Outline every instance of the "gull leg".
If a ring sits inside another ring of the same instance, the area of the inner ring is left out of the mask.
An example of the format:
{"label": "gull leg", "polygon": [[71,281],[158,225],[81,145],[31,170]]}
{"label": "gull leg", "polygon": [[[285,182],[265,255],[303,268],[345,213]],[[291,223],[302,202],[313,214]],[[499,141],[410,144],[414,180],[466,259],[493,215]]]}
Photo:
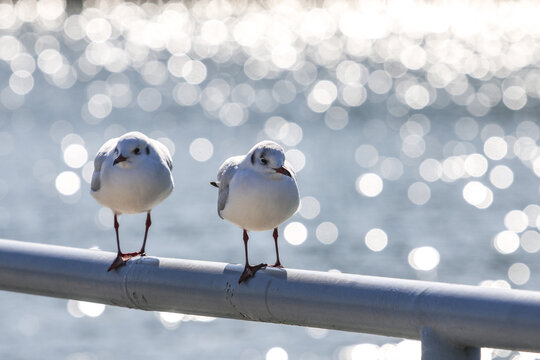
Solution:
{"label": "gull leg", "polygon": [[273,235],[275,245],[276,257],[276,263],[270,267],[283,268],[283,267],[281,264],[279,256],[278,244],[277,240],[278,240],[278,227],[274,228]]}
{"label": "gull leg", "polygon": [[147,216],[145,226],[145,233],[142,248],[141,246],[141,250],[135,255],[146,256],[145,249],[147,239],[148,231],[152,223],[151,220],[150,212],[151,211],[147,212]]}
{"label": "gull leg", "polygon": [[110,266],[107,271],[112,271],[110,270],[116,269],[124,265],[132,256],[131,254],[123,254],[120,249],[119,233],[118,228],[119,230],[119,224],[117,220],[117,215],[115,212],[114,217],[114,226],[116,234],[117,250],[117,256],[113,262]]}
{"label": "gull leg", "polygon": [[262,268],[267,266],[268,265],[263,263],[253,266],[249,265],[248,256],[248,248],[247,246],[249,238],[246,230],[244,228],[243,233],[243,238],[245,250],[245,254],[246,262],[244,270],[238,281],[240,283],[241,283],[254,276],[256,272]]}

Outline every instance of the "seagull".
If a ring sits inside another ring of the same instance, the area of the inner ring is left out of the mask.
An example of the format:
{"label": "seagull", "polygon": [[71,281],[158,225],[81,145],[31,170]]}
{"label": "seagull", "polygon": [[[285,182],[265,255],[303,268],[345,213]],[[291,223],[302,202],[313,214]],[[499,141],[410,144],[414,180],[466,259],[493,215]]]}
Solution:
{"label": "seagull", "polygon": [[[150,212],[157,205],[170,195],[174,187],[172,173],[172,160],[168,149],[161,143],[139,132],[129,132],[119,137],[108,140],[99,150],[94,161],[94,170],[91,183],[91,195],[102,205],[111,209],[114,214],[114,226],[116,234],[117,250],[117,257],[109,267],[108,271],[121,267],[131,258],[138,255],[145,256],[145,249],[148,232],[151,222]],[[118,216],[122,214],[133,214],[147,212],[145,233],[143,243],[139,252],[127,253],[122,253],[120,249]]]}
{"label": "seagull", "polygon": [[273,234],[276,256],[276,262],[272,267],[282,268],[279,256],[278,243],[278,226],[292,216],[299,207],[299,193],[295,173],[290,164],[286,161],[283,148],[276,143],[268,140],[257,144],[245,155],[230,157],[223,163],[218,171],[217,180],[209,183],[219,189],[218,202],[218,214],[222,219],[226,219],[242,228],[245,253],[245,268],[239,279],[239,284],[254,276],[256,272],[268,264],[250,265],[248,259],[248,231],[264,231],[273,229]]}

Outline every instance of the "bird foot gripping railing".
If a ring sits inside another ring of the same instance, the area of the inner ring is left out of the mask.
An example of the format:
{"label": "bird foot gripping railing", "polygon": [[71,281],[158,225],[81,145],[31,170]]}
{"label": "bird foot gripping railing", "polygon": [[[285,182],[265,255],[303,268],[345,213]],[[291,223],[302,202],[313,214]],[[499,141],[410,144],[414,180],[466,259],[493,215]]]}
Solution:
{"label": "bird foot gripping railing", "polygon": [[540,351],[540,292],[486,288],[419,281],[286,269],[271,268],[259,271],[254,278],[238,285],[238,278],[244,266],[220,263],[151,257],[130,260],[127,265],[115,271],[107,272],[107,267],[115,255],[107,252],[4,240],[0,240],[0,289],[38,295],[89,301],[137,309],[175,312],[350,331],[422,340],[422,359],[480,359],[480,348],[484,347],[531,351]]}

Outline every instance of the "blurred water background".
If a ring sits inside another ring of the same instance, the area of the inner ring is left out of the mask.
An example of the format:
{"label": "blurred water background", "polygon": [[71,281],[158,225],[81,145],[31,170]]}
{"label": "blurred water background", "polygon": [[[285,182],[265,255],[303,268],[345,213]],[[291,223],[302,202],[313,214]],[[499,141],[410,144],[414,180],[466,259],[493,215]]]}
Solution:
{"label": "blurred water background", "polygon": [[[540,7],[528,1],[432,2],[395,1],[263,2],[235,1],[155,2],[86,1],[81,9],[68,11],[63,0],[0,2],[0,236],[7,239],[116,251],[111,211],[100,207],[89,195],[93,156],[105,140],[136,129],[162,141],[173,153],[176,188],[170,197],[154,210],[147,251],[149,255],[238,263],[243,263],[241,230],[216,216],[216,191],[209,184],[224,158],[243,153],[261,139],[274,139],[286,148],[288,158],[297,171],[302,200],[299,212],[280,228],[282,261],[286,267],[511,288],[539,290],[540,210],[539,188],[540,164],[538,113],[540,93]],[[420,359],[419,342],[360,334],[123,309],[95,304],[0,292],[0,359],[207,359]],[[144,230],[144,215],[120,216],[121,241],[126,251],[139,250]],[[253,262],[274,262],[271,232],[251,234],[250,255]],[[540,355],[483,349],[482,358],[535,359]]]}

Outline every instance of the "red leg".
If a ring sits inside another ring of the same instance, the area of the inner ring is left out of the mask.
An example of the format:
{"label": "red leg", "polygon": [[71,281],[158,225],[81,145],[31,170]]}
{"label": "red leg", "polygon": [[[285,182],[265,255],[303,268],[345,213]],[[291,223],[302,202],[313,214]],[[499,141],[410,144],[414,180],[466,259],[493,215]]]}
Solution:
{"label": "red leg", "polygon": [[118,228],[119,230],[119,224],[117,219],[117,215],[115,212],[114,217],[114,226],[116,234],[117,248],[117,256],[113,262],[110,266],[107,271],[112,271],[110,270],[116,269],[122,266],[131,258],[131,254],[123,254],[120,249],[119,233]]}
{"label": "red leg", "polygon": [[278,240],[278,227],[274,228],[273,235],[275,245],[276,257],[276,263],[271,267],[283,268],[283,266],[281,264],[279,256],[278,244],[277,240]]}
{"label": "red leg", "polygon": [[147,239],[148,231],[152,223],[151,221],[150,210],[147,214],[147,216],[145,226],[145,233],[143,243],[141,250],[137,253],[137,255],[146,256],[145,249]]}
{"label": "red leg", "polygon": [[262,263],[255,266],[253,266],[249,265],[248,256],[248,248],[247,246],[249,238],[246,230],[244,228],[243,233],[243,238],[245,250],[245,255],[246,261],[244,270],[241,276],[240,277],[238,282],[241,283],[254,276],[256,272],[262,268],[267,266],[267,264]]}
{"label": "red leg", "polygon": [[117,215],[115,212],[114,217],[114,225],[116,236],[117,247],[117,251],[120,255],[121,254],[119,238],[119,224],[117,219]]}
{"label": "red leg", "polygon": [[245,250],[245,253],[246,265],[249,265],[248,254],[248,243],[249,237],[247,232],[244,228],[243,233],[243,238]]}

